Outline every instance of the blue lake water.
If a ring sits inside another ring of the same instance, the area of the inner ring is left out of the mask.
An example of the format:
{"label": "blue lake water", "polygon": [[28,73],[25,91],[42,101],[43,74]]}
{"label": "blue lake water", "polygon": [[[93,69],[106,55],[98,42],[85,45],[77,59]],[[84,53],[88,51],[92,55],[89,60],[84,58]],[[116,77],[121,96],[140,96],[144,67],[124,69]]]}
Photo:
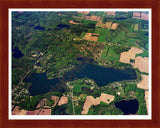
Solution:
{"label": "blue lake water", "polygon": [[97,84],[97,85],[101,87],[113,82],[127,80],[133,80],[137,78],[136,73],[134,69],[123,69],[123,70],[111,68],[107,68],[93,64],[86,63],[86,64],[81,65],[77,66],[77,67],[73,72],[69,72],[65,73],[64,78],[67,80],[72,80],[76,78],[81,79],[79,78],[84,78],[86,77],[94,80]]}
{"label": "blue lake water", "polygon": [[41,30],[45,30],[45,28],[40,26],[35,26],[34,29]]}
{"label": "blue lake water", "polygon": [[107,68],[93,64],[85,63],[87,64],[83,64],[77,65],[77,67],[72,71],[66,72],[61,79],[55,78],[57,79],[50,79],[52,80],[47,79],[47,77],[45,73],[39,74],[33,74],[26,80],[31,83],[31,85],[29,89],[30,94],[33,95],[38,95],[46,93],[50,91],[56,91],[65,92],[66,87],[65,86],[64,82],[68,81],[72,81],[76,79],[85,78],[89,78],[94,80],[97,84],[97,85],[101,87],[106,85],[112,82],[119,81],[128,80],[132,80],[137,79],[137,77],[134,69],[126,69],[122,70],[110,68]]}
{"label": "blue lake water", "polygon": [[137,110],[138,112],[139,105],[138,101],[136,99],[132,100],[127,100],[129,101],[123,100],[119,102],[115,103],[115,106],[121,110],[124,114],[124,115],[135,114],[136,114]]}
{"label": "blue lake water", "polygon": [[61,29],[64,28],[70,28],[70,26],[66,24],[60,24],[56,26]]}
{"label": "blue lake water", "polygon": [[13,55],[14,58],[18,59],[24,56],[21,51],[20,51],[18,47],[16,47],[12,49]]}
{"label": "blue lake water", "polygon": [[[62,28],[70,28],[70,26],[66,24],[59,24],[57,25],[58,29],[57,30],[61,30]],[[30,27],[33,27],[35,30],[43,30],[43,31],[46,30],[44,27],[41,26],[33,26],[33,25],[30,25]],[[52,29],[47,29],[48,31],[51,31]],[[56,30],[56,29],[55,30]]]}
{"label": "blue lake water", "polygon": [[58,78],[49,80],[47,77],[46,73],[43,73],[39,74],[35,73],[31,75],[32,76],[25,80],[28,82],[31,82],[32,84],[29,89],[29,91],[32,96],[37,95],[45,94],[46,93],[50,91],[56,91],[65,92],[65,89],[63,81],[62,81],[59,79]]}
{"label": "blue lake water", "polygon": [[127,18],[121,17],[123,18],[114,18],[117,20],[125,20],[129,18]]}

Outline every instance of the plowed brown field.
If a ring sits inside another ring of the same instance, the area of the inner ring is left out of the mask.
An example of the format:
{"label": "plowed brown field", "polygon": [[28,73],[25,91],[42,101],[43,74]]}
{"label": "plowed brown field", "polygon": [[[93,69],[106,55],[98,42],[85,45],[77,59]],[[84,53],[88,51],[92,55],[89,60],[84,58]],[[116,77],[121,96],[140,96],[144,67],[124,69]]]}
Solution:
{"label": "plowed brown field", "polygon": [[93,96],[88,96],[87,95],[86,100],[83,106],[83,111],[82,109],[81,114],[87,114],[89,110],[89,109],[92,105],[96,105],[100,104],[100,101],[104,102],[108,104],[114,100],[115,96],[103,93],[101,93],[101,96],[96,98],[95,100]]}

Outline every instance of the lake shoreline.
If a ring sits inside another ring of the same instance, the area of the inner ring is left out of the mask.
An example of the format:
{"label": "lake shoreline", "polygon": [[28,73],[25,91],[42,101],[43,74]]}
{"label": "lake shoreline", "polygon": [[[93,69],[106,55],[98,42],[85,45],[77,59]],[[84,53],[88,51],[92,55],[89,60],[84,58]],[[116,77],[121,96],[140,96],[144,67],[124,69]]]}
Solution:
{"label": "lake shoreline", "polygon": [[[127,82],[131,81],[132,82],[136,82],[137,80],[136,70],[127,68],[125,69],[121,69],[121,70],[117,68],[107,68],[94,63],[82,63],[75,66],[70,70],[64,73],[61,78],[48,79],[48,78],[45,71],[45,73],[34,73],[27,79],[30,81],[27,81],[32,83],[30,87],[29,86],[29,90],[35,86],[39,87],[37,89],[40,91],[39,88],[44,88],[43,86],[45,85],[49,87],[45,89],[50,90],[49,88],[53,88],[53,90],[57,90],[61,92],[60,90],[66,87],[65,84],[66,82],[75,80],[80,79],[87,78],[93,80],[96,84],[98,88],[99,88],[111,85],[115,83],[115,82],[122,83],[127,81]],[[41,81],[41,83],[38,83],[40,85],[37,85],[37,83],[38,82]],[[37,81],[36,80],[37,78],[39,80]],[[61,89],[57,89],[57,88],[61,88]],[[44,85],[41,84],[44,83]],[[35,88],[34,90],[36,90]],[[34,78],[35,76],[35,79]]]}

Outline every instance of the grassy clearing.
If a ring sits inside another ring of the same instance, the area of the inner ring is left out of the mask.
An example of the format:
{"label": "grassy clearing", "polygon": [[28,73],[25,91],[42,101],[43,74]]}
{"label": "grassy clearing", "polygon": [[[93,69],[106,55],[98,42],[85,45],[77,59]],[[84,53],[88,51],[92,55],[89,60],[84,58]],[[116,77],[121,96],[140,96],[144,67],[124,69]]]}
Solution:
{"label": "grassy clearing", "polygon": [[97,22],[97,21],[85,20],[84,21],[83,19],[82,24],[87,24],[91,23],[92,24],[96,24]]}
{"label": "grassy clearing", "polygon": [[82,32],[80,36],[80,38],[84,38],[84,37],[86,33],[87,32]]}
{"label": "grassy clearing", "polygon": [[107,56],[106,55],[105,60],[110,61],[114,61],[119,62],[120,54],[116,54],[114,50],[116,46],[114,45],[112,46],[110,46]]}
{"label": "grassy clearing", "polygon": [[105,47],[102,53],[101,58],[101,59],[105,60],[107,56],[109,49],[110,46],[109,45],[105,45]]}
{"label": "grassy clearing", "polygon": [[93,32],[96,33],[100,34],[99,39],[98,37],[98,42],[106,42],[106,37],[109,31],[108,29],[99,28],[95,28],[97,29]]}
{"label": "grassy clearing", "polygon": [[88,115],[93,115],[94,110],[93,106],[91,106],[87,114]]}
{"label": "grassy clearing", "polygon": [[148,50],[149,48],[149,43],[150,42],[146,43],[145,48],[146,49]]}
{"label": "grassy clearing", "polygon": [[91,12],[88,14],[92,15],[103,16],[104,14],[104,12],[98,12],[100,11],[96,12]]}
{"label": "grassy clearing", "polygon": [[137,54],[136,53],[136,57],[139,56],[144,57],[148,57],[149,55],[147,50],[143,51],[143,53]]}
{"label": "grassy clearing", "polygon": [[81,108],[79,107],[75,107],[75,114],[77,115],[81,115],[82,107]]}
{"label": "grassy clearing", "polygon": [[107,38],[109,39],[105,41],[107,41],[107,43],[116,43],[121,42],[122,43],[126,40],[126,36],[124,31],[119,32],[115,31],[109,31],[108,34]]}
{"label": "grassy clearing", "polygon": [[84,87],[90,88],[88,87],[90,86],[83,84],[77,84],[75,85],[74,86],[73,91],[76,93],[81,92],[81,88]]}
{"label": "grassy clearing", "polygon": [[137,39],[129,38],[128,37],[127,44],[131,46],[136,46],[136,43],[134,43],[138,40]]}
{"label": "grassy clearing", "polygon": [[102,115],[123,115],[123,112],[117,108],[112,109],[114,110],[110,109],[107,110],[103,112],[105,113]]}
{"label": "grassy clearing", "polygon": [[102,28],[98,27],[97,27],[94,32],[95,33],[96,33],[100,34],[102,30]]}
{"label": "grassy clearing", "polygon": [[98,39],[99,42],[106,42],[106,37],[108,33],[109,30],[107,29],[102,29],[101,34],[100,32],[100,37]]}
{"label": "grassy clearing", "polygon": [[68,102],[67,105],[66,112],[71,115],[73,114],[73,109],[72,102]]}
{"label": "grassy clearing", "polygon": [[79,13],[76,15],[80,17],[84,14]]}
{"label": "grassy clearing", "polygon": [[120,32],[116,30],[114,31],[109,31],[109,29],[107,35],[106,39],[106,43],[113,43],[111,44],[120,43],[122,45],[136,46],[138,44],[134,43],[138,40],[136,38],[132,38],[127,36],[125,31],[120,31]]}

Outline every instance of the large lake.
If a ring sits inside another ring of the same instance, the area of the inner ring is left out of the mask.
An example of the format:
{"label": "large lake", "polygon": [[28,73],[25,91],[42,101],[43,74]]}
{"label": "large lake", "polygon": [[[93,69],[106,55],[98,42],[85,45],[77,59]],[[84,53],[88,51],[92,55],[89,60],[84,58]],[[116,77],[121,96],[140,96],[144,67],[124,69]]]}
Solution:
{"label": "large lake", "polygon": [[88,63],[84,64],[85,63],[77,65],[75,69],[71,71],[65,73],[61,79],[55,78],[57,79],[50,79],[52,80],[47,79],[47,77],[45,73],[39,74],[33,74],[26,80],[31,83],[31,85],[29,89],[29,91],[32,96],[46,93],[50,91],[56,91],[65,92],[66,87],[65,86],[64,82],[82,78],[89,78],[94,80],[97,84],[97,85],[101,87],[113,82],[127,80],[133,80],[137,79],[136,73],[134,69],[123,69],[123,70],[111,68],[107,68],[93,64]]}

